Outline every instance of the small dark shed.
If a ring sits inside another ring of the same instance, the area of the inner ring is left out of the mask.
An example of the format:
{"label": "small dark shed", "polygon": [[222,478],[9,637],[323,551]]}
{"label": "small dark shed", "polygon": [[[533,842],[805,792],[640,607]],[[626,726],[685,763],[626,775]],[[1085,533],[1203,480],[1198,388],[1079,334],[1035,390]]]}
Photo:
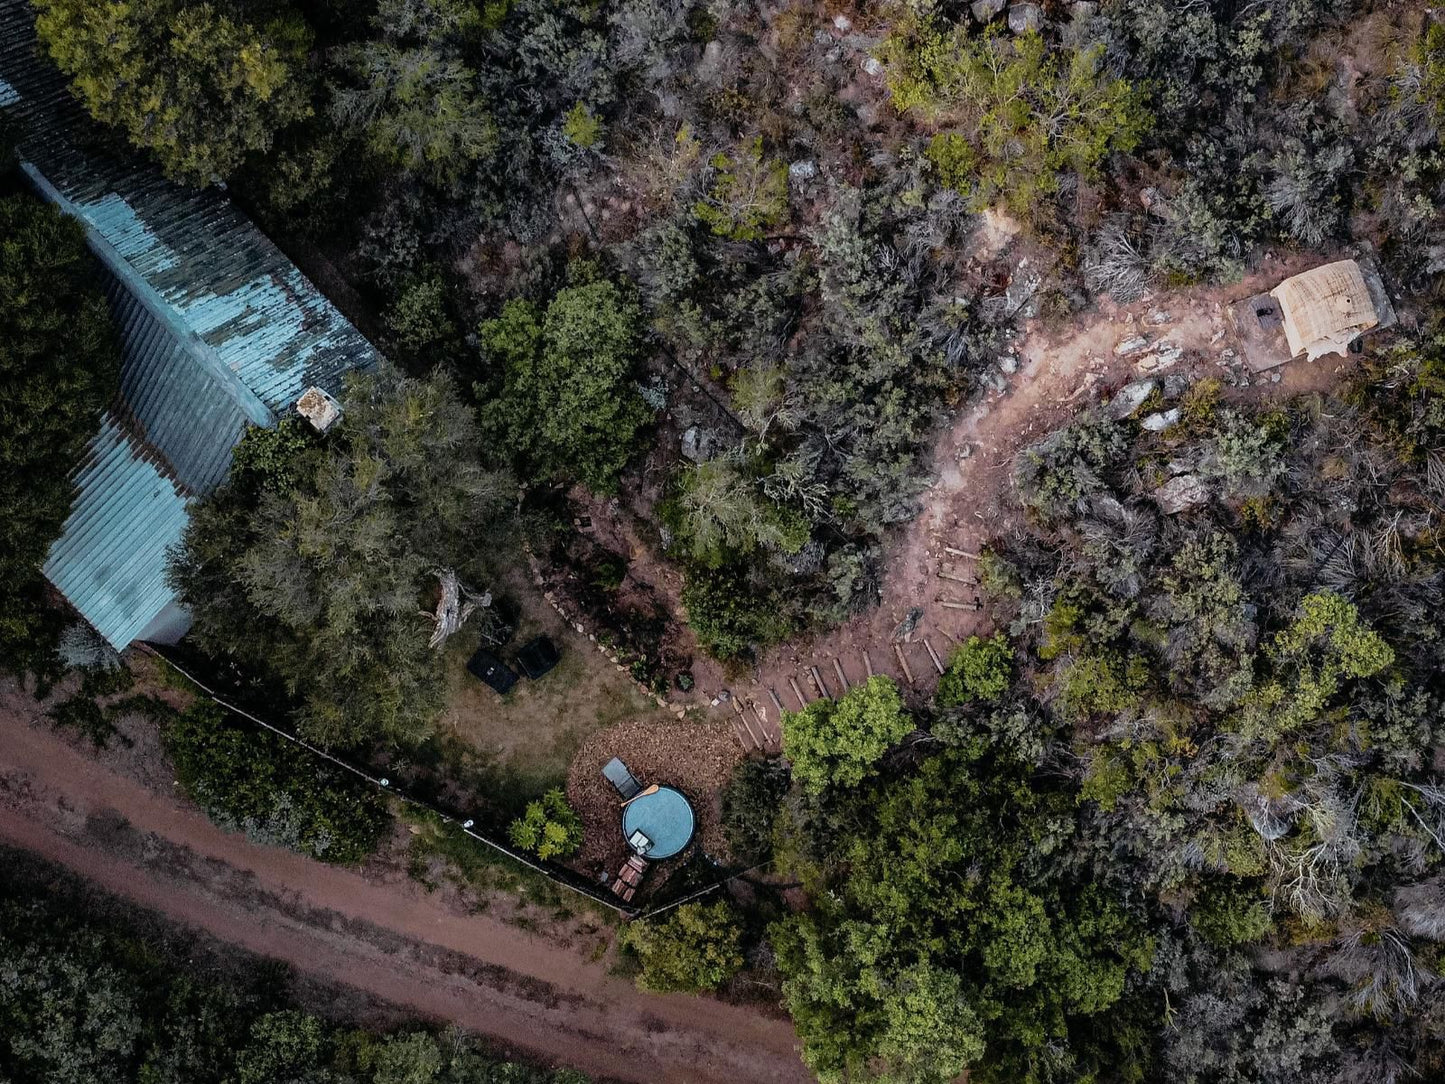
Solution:
{"label": "small dark shed", "polygon": [[520,648],[516,655],[516,662],[527,678],[534,680],[540,678],[556,666],[560,659],[559,651],[547,636],[538,636]]}
{"label": "small dark shed", "polygon": [[484,648],[480,648],[468,661],[467,668],[470,672],[499,693],[504,694],[511,690],[519,679],[517,674],[498,657]]}

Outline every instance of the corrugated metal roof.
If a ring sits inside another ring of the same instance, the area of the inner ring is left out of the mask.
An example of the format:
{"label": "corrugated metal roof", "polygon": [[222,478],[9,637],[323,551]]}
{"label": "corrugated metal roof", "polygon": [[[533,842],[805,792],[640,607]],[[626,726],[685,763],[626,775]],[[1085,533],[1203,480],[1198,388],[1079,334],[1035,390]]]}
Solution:
{"label": "corrugated metal roof", "polygon": [[108,153],[88,134],[94,127],[71,96],[60,73],[36,52],[32,12],[27,0],[0,0],[0,104],[22,121],[21,155],[53,188],[57,198],[117,252],[132,271],[251,393],[277,414],[286,413],[312,384],[339,396],[344,372],[376,364],[375,349],[285,256],[217,189],[195,190],[172,184],[138,155]]}
{"label": "corrugated metal roof", "polygon": [[37,55],[28,0],[0,0],[0,107],[21,121],[23,166],[40,193],[85,223],[89,244],[107,270],[106,289],[123,349],[120,393],[74,477],[79,492],[61,536],[50,551],[43,572],[110,643],[122,648],[177,607],[165,576],[166,553],[185,531],[188,502],[221,484],[246,423],[272,425],[312,385],[339,396],[345,372],[377,364],[375,350],[285,256],[216,189],[195,191],[172,184],[137,156],[111,150],[70,95],[60,72]]}
{"label": "corrugated metal roof", "polygon": [[55,543],[43,568],[44,574],[77,608],[105,639],[119,648],[127,646],[175,597],[165,578],[166,548],[179,542],[187,521],[187,499],[176,482],[145,448],[138,445],[115,414],[108,413],[74,477],[79,491],[60,539]]}

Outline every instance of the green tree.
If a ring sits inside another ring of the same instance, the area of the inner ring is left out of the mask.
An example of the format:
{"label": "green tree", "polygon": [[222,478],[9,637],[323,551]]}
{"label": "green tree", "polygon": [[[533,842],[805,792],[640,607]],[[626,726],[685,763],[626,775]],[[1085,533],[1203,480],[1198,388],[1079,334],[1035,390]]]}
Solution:
{"label": "green tree", "polygon": [[583,837],[583,826],[580,818],[567,801],[566,793],[559,789],[549,790],[541,799],[529,803],[523,815],[510,825],[509,834],[514,846],[533,852],[544,860],[571,856],[580,849]]}
{"label": "green tree", "polygon": [[499,317],[484,322],[479,329],[484,351],[500,375],[501,391],[484,409],[484,418],[516,457],[543,474],[573,478],[597,492],[613,492],[624,466],[637,450],[637,433],[649,420],[648,408],[632,383],[642,344],[642,312],[636,301],[614,282],[599,280],[563,288],[542,313],[528,301],[510,300]]}
{"label": "green tree", "polygon": [[261,1015],[252,1023],[248,1043],[239,1051],[236,1061],[236,1084],[270,1084],[282,1080],[304,1080],[324,1065],[323,1059],[329,1047],[327,1029],[320,1019],[296,1009],[286,1009]]}
{"label": "green tree", "polygon": [[39,568],[62,528],[76,491],[69,477],[98,427],[100,413],[116,390],[119,362],[117,342],[95,263],[87,249],[81,224],[27,194],[0,198],[0,657],[1,665],[44,669],[50,638],[39,634],[52,625],[42,605]]}
{"label": "green tree", "polygon": [[788,165],[780,159],[765,160],[762,139],[758,136],[741,144],[732,157],[719,152],[711,161],[714,177],[707,196],[694,204],[694,215],[717,235],[734,241],[755,241],[763,239],[767,230],[780,222],[787,212]]}
{"label": "green tree", "polygon": [[297,16],[275,18],[258,27],[234,19],[209,3],[192,4],[177,0],[36,0],[38,37],[54,61],[72,80],[72,88],[94,118],[122,130],[133,144],[153,152],[169,176],[200,186],[225,179],[250,155],[266,154],[278,129],[311,113],[305,69],[311,34]]}
{"label": "green tree", "polygon": [[730,458],[715,458],[705,462],[684,465],[679,474],[676,496],[670,501],[665,518],[673,521],[680,547],[685,547],[688,558],[702,567],[717,568],[731,558],[743,557],[761,548],[785,555],[796,554],[808,541],[812,526],[803,515],[765,496],[760,480],[750,477],[746,467]]}
{"label": "green tree", "polygon": [[1133,1030],[1126,1017],[1102,1016],[1119,1008],[1129,976],[1148,970],[1154,949],[1141,924],[1102,885],[1076,879],[1067,859],[1050,859],[1071,834],[1073,798],[1010,757],[951,753],[929,759],[908,777],[867,781],[831,816],[825,804],[790,829],[801,836],[787,850],[815,906],[770,928],[787,1004],[804,1045],[804,1058],[825,1084],[861,1079],[946,1084],[967,1068],[972,1079],[989,1082],[1046,1080],[1044,1063],[1067,1079],[1086,1079],[1106,1068],[1124,1079],[1139,1079],[1139,1055],[1128,1050]]}
{"label": "green tree", "polygon": [[664,920],[636,921],[623,929],[621,942],[638,956],[641,968],[637,981],[641,988],[658,992],[716,990],[742,968],[741,932],[731,907],[725,900],[707,904],[695,902],[676,907]]}
{"label": "green tree", "polygon": [[823,698],[813,702],[800,712],[783,714],[783,751],[792,764],[793,777],[808,792],[817,794],[831,787],[854,787],[870,775],[884,753],[914,729],[913,719],[906,713],[895,681],[880,674],[853,688],[836,701]]}
{"label": "green tree", "polygon": [[459,180],[466,170],[488,156],[496,146],[496,129],[475,72],[448,50],[429,44],[411,46],[382,41],[354,45],[341,53],[341,65],[350,80],[333,91],[331,111],[338,122],[363,130],[374,154],[436,184],[449,185]]}
{"label": "green tree", "polygon": [[1394,664],[1395,654],[1390,645],[1361,619],[1357,607],[1333,592],[1315,592],[1302,599],[1297,618],[1276,636],[1269,655],[1273,673],[1270,679],[1260,684],[1246,705],[1240,726],[1247,735],[1275,741],[1317,718],[1343,690],[1346,682],[1375,676]]}
{"label": "green tree", "polygon": [[[247,472],[197,509],[173,563],[173,582],[199,618],[192,634],[200,647],[218,656],[255,660],[280,676],[300,704],[299,723],[306,735],[325,743],[350,744],[376,739],[409,742],[425,738],[442,704],[445,686],[441,654],[429,647],[426,625],[418,616],[431,604],[438,567],[486,575],[497,544],[506,535],[508,481],[482,469],[475,422],[447,376],[410,379],[389,368],[349,378],[342,415],[323,450],[304,456],[294,487],[260,484]],[[260,489],[249,501],[236,487]],[[205,615],[204,610],[219,605],[225,614]]]}
{"label": "green tree", "polygon": [[1102,44],[1083,50],[1051,50],[1036,32],[1009,38],[993,32],[974,38],[964,22],[946,31],[926,21],[913,37],[895,36],[884,43],[893,101],[900,112],[915,114],[946,129],[929,145],[928,154],[944,181],[982,208],[1000,200],[1021,217],[1038,218],[1041,202],[1058,191],[1062,176],[1070,171],[1091,180],[1109,153],[1133,150],[1153,124],[1142,92],[1105,69]]}
{"label": "green tree", "polygon": [[976,700],[989,701],[995,700],[1008,690],[1012,679],[1013,649],[1004,635],[999,633],[988,639],[972,636],[953,651],[947,670],[940,679],[935,700],[936,705],[942,709],[959,706]]}

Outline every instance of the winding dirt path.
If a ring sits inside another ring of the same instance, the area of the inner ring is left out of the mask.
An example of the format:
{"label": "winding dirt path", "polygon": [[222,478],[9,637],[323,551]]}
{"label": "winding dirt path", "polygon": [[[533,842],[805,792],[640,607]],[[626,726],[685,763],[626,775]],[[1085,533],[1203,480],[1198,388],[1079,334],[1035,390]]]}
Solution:
{"label": "winding dirt path", "polygon": [[[866,679],[869,664],[873,672],[894,677],[917,699],[930,694],[938,679],[932,653],[945,662],[954,645],[971,634],[991,631],[988,613],[944,606],[943,602],[969,602],[981,594],[975,586],[940,578],[940,572],[973,576],[972,561],[948,549],[972,553],[1017,525],[1021,512],[1011,493],[1015,456],[1088,406],[1142,376],[1137,360],[1162,344],[1180,347],[1182,358],[1167,369],[1197,379],[1243,373],[1239,360],[1224,351],[1239,347],[1227,329],[1226,306],[1322,260],[1318,255],[1290,254],[1270,259],[1245,280],[1225,287],[1158,292],[1128,306],[1106,302],[1059,328],[1031,320],[1012,343],[1017,367],[1002,389],[990,391],[961,410],[939,434],[932,452],[936,482],[921,498],[922,510],[891,543],[878,606],[823,635],[786,642],[767,652],[752,675],[729,677],[720,666],[704,659],[695,664],[700,691],[710,696],[720,687],[760,709],[769,729],[776,732],[778,715],[769,690],[791,711],[819,695],[814,668],[826,694],[836,697],[842,689],[837,666],[851,685]],[[1262,375],[1224,391],[1229,400],[1274,401],[1333,386],[1356,360],[1331,357],[1315,363],[1293,362],[1277,370],[1278,381]],[[913,608],[923,611],[916,628],[899,643],[893,633]],[[1119,357],[1116,346],[1141,335],[1151,347]],[[731,700],[715,709],[733,715]]]}
{"label": "winding dirt path", "polygon": [[383,885],[358,872],[328,866],[221,831],[179,797],[156,792],[80,751],[38,719],[41,710],[22,690],[0,682],[0,839],[68,867],[110,892],[258,954],[280,959],[317,978],[354,987],[425,1017],[448,1021],[549,1062],[619,1081],[713,1084],[790,1084],[813,1079],[799,1060],[790,1024],[740,1007],[694,997],[648,995],[544,935],[534,935],[490,917],[458,915],[408,882]]}

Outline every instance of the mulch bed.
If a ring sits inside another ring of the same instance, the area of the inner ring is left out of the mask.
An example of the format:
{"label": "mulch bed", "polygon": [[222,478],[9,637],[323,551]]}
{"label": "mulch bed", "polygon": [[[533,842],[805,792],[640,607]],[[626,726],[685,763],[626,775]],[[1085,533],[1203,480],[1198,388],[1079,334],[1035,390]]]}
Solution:
{"label": "mulch bed", "polygon": [[743,754],[727,722],[713,719],[666,721],[647,720],[629,721],[595,733],[580,747],[570,766],[567,788],[568,799],[584,821],[583,849],[568,863],[591,878],[604,870],[615,873],[628,854],[620,825],[620,796],[600,774],[603,765],[615,755],[623,760],[644,787],[654,783],[674,786],[690,800],[697,819],[695,842],[676,859],[657,864],[643,891],[657,887],[676,864],[700,844],[712,856],[727,853],[721,829],[720,793]]}

